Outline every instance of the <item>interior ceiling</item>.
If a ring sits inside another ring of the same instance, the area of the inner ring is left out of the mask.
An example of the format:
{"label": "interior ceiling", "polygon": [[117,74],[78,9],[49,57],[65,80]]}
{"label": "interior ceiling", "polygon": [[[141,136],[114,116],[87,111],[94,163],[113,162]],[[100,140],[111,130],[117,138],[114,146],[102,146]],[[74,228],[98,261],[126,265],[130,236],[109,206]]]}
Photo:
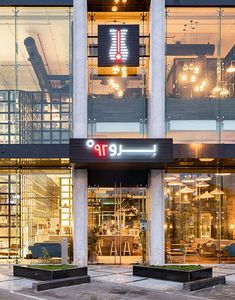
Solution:
{"label": "interior ceiling", "polygon": [[88,0],[88,11],[93,12],[111,12],[113,6],[117,6],[119,12],[145,11],[149,11],[150,0],[145,0],[139,1],[141,0],[127,0],[125,4],[121,0],[116,4],[114,0]]}

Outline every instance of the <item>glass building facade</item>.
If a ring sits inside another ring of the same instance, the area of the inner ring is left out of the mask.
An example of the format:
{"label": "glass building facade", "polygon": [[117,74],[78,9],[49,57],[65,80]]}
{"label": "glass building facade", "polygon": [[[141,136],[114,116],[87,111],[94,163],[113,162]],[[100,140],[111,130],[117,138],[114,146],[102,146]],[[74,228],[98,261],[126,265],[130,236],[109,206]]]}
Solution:
{"label": "glass building facade", "polygon": [[[80,76],[82,71],[75,64],[75,57],[79,55],[80,48],[75,47],[75,31],[77,12],[70,1],[60,6],[55,0],[46,4],[14,6],[11,0],[0,7],[0,237],[0,262],[11,259],[18,261],[41,257],[34,251],[50,243],[60,243],[64,237],[68,239],[69,259],[76,263],[78,236],[84,234],[88,237],[83,242],[88,262],[109,263],[130,263],[152,262],[154,237],[162,247],[159,251],[163,258],[154,260],[166,263],[216,263],[233,262],[235,255],[235,193],[234,184],[235,148],[231,148],[235,142],[235,44],[235,5],[195,5],[195,0],[188,7],[167,0],[164,11],[164,28],[165,56],[161,62],[152,60],[155,49],[150,46],[155,40],[151,35],[151,1],[140,1],[135,7],[131,1],[115,5],[112,1],[104,8],[99,0],[96,5],[88,0],[85,16],[87,22],[86,41],[81,41],[81,47],[86,46],[86,81],[82,83],[87,97],[85,105],[75,92],[78,87],[74,78]],[[158,132],[153,136],[149,129],[151,123],[158,123],[162,116],[165,135],[161,139],[172,138],[173,146],[172,162],[165,161],[156,167],[143,163],[129,171],[130,164],[120,164],[119,169],[110,164],[107,169],[100,164],[81,165],[71,162],[70,151],[71,138],[117,142],[121,140],[146,141],[159,137]],[[99,26],[113,26],[136,25],[139,29],[138,66],[99,66]],[[149,116],[154,98],[152,94],[153,69],[163,61],[165,83],[158,82],[164,90],[164,113],[160,112],[160,99],[155,108],[157,112],[154,120]],[[82,114],[86,115],[86,136],[82,136],[73,128]],[[151,182],[151,170],[158,168],[161,172],[156,194]],[[88,169],[85,181],[76,177],[77,169]],[[159,204],[159,216],[152,213]],[[156,235],[152,234],[153,228],[161,228]],[[82,200],[85,196],[85,208],[82,212]],[[82,219],[87,212],[87,220]]]}

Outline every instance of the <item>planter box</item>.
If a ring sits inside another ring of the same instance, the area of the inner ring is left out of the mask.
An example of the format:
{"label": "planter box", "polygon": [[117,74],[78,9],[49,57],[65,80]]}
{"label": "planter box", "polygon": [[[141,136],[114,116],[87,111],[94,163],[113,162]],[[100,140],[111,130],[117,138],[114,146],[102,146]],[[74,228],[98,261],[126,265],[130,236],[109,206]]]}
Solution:
{"label": "planter box", "polygon": [[133,266],[133,275],[135,276],[148,277],[163,280],[175,281],[180,282],[189,282],[206,278],[211,278],[212,276],[212,268],[205,268],[198,270],[188,271],[165,269],[155,267],[141,266]]}
{"label": "planter box", "polygon": [[29,266],[25,266],[15,265],[13,268],[13,275],[15,276],[33,279],[37,280],[46,281],[65,278],[82,276],[86,276],[87,274],[87,267],[77,267],[69,269],[63,270],[46,270],[34,268]]}

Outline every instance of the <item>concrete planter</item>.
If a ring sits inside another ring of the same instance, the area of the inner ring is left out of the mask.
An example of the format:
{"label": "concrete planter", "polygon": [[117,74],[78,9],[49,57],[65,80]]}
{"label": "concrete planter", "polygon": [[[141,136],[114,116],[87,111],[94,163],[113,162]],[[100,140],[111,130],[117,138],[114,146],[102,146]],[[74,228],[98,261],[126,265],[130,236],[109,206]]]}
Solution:
{"label": "concrete planter", "polygon": [[13,268],[13,275],[15,276],[33,279],[37,280],[46,281],[60,279],[74,277],[82,276],[86,276],[87,274],[87,267],[77,267],[69,269],[63,270],[46,270],[34,268],[29,266],[25,266],[15,265]]}
{"label": "concrete planter", "polygon": [[133,266],[133,275],[136,276],[146,277],[158,279],[163,280],[175,281],[180,282],[189,282],[212,277],[212,268],[204,268],[199,270],[187,271],[180,270],[166,269],[154,267],[146,266]]}

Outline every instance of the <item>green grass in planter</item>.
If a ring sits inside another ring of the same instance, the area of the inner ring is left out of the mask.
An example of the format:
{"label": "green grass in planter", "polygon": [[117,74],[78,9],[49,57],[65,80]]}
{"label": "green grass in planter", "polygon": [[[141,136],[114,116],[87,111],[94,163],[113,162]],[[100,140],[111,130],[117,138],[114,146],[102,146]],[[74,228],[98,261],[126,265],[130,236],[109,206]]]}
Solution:
{"label": "green grass in planter", "polygon": [[48,270],[66,270],[75,268],[78,266],[72,265],[29,265],[29,267],[37,269]]}
{"label": "green grass in planter", "polygon": [[203,269],[204,268],[200,265],[162,265],[158,266],[156,265],[152,265],[151,267],[163,269],[175,270],[182,271],[194,271]]}

